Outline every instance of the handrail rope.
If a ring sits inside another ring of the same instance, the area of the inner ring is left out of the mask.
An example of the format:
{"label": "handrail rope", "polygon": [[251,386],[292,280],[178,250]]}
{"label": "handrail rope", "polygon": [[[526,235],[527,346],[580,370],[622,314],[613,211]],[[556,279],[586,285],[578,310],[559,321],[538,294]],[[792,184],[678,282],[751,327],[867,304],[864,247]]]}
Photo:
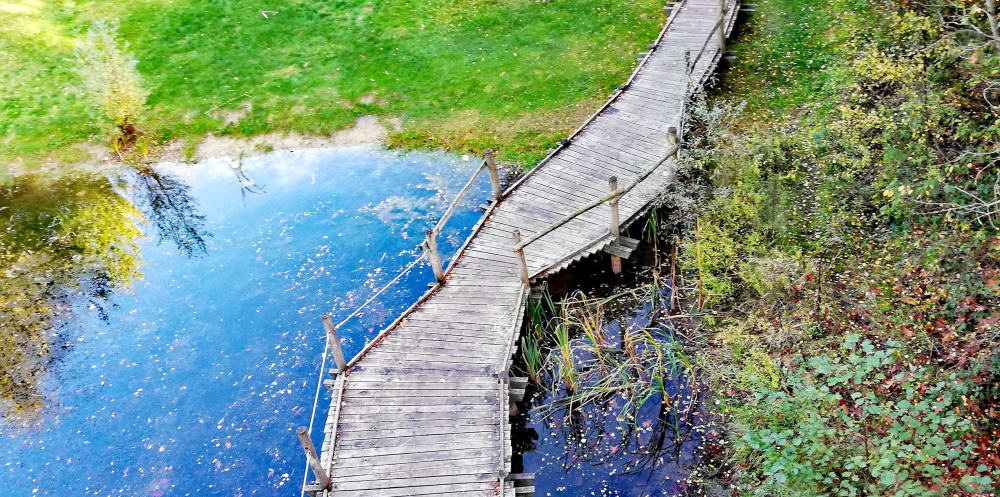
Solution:
{"label": "handrail rope", "polygon": [[589,203],[539,232],[514,247],[512,251],[518,251],[579,216],[593,209],[614,198],[620,197],[626,194],[677,153],[679,149],[679,145],[673,145],[667,154],[652,167],[638,176],[626,187],[610,193]]}
{"label": "handrail rope", "polygon": [[389,282],[353,312],[334,327],[338,330],[351,319],[359,314],[364,308],[378,297],[382,293],[395,283],[404,275],[408,272],[418,263],[426,257],[426,254],[422,253],[421,255],[410,263]]}
{"label": "handrail rope", "polygon": [[471,188],[482,173],[488,166],[485,158],[477,170],[476,170],[463,188],[459,192],[451,204],[433,228],[434,235],[439,234],[459,204]]}
{"label": "handrail rope", "polygon": [[[514,252],[522,249],[575,218],[612,199],[626,194],[659,167],[672,156],[678,152],[679,145],[675,145],[656,165],[638,177],[627,187],[595,200],[560,220],[515,246]],[[712,38],[721,27],[726,19],[726,14],[730,12],[727,8],[720,13],[720,18],[706,38],[696,57],[688,63],[686,70],[689,78]],[[685,100],[695,92],[690,88],[686,90]]]}
{"label": "handrail rope", "polygon": [[[337,324],[335,328],[339,329],[345,325],[349,320],[357,316],[368,305],[386,290],[400,280],[401,277],[409,272],[414,266],[425,258],[426,254],[422,254],[411,262],[391,280],[343,320]],[[317,383],[309,426],[309,434],[312,435],[312,431],[315,423],[315,418],[318,407],[318,403],[323,383],[323,377],[330,347],[330,338],[327,334],[323,351],[319,379]],[[309,471],[308,460],[304,470],[301,497],[305,497],[305,487],[308,481]]]}
{"label": "handrail rope", "polygon": [[[327,360],[329,347],[329,334],[327,336],[323,350],[319,379],[317,383],[309,426],[308,434],[311,438],[314,425],[315,417],[323,381],[323,374]],[[310,468],[307,457],[303,475],[302,489],[300,497],[305,497],[305,488],[308,481]]]}
{"label": "handrail rope", "polygon": [[730,13],[728,8],[721,13],[720,12],[720,17],[711,31],[705,39],[705,41],[694,60],[690,63],[690,67],[693,69],[697,64],[715,34],[721,27],[726,18],[726,14]]}

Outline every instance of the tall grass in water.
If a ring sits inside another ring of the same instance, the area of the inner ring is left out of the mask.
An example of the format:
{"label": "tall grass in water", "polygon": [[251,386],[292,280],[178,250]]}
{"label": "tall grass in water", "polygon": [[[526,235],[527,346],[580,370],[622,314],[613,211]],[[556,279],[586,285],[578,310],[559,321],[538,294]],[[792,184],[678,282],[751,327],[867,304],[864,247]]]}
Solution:
{"label": "tall grass in water", "polygon": [[555,363],[558,369],[558,375],[562,380],[567,391],[573,393],[577,391],[578,378],[575,364],[573,347],[570,342],[570,334],[569,327],[566,323],[556,324],[554,332],[556,348],[559,354],[558,359]]}
{"label": "tall grass in water", "polygon": [[[530,381],[537,384],[541,382],[541,375],[546,365],[546,358],[537,333],[530,333],[523,338],[521,348],[527,374]],[[540,329],[539,326],[534,329]]]}
{"label": "tall grass in water", "polygon": [[[522,342],[522,352],[527,360],[532,357],[529,372],[536,382],[548,380],[547,387],[554,392],[564,387],[564,395],[551,395],[549,402],[536,408],[547,417],[563,410],[570,419],[590,406],[620,420],[631,429],[635,429],[640,409],[654,399],[660,404],[658,421],[661,428],[678,440],[681,434],[681,426],[692,414],[691,382],[694,376],[691,361],[680,344],[672,340],[671,334],[655,322],[663,304],[660,283],[656,277],[650,285],[603,298],[590,298],[577,291],[549,309],[554,311],[544,320],[538,320],[533,334]],[[619,323],[620,333],[608,332],[608,318],[614,314],[613,306],[622,306],[623,301],[629,304],[653,302],[648,310],[649,326],[640,326],[637,322],[646,318],[623,319]],[[550,347],[547,354],[543,353],[545,343]]]}

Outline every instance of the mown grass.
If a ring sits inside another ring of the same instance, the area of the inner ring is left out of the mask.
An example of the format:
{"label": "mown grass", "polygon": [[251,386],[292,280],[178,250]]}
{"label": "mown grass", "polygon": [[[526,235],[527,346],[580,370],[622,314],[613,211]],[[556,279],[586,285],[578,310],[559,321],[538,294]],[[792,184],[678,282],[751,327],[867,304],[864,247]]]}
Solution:
{"label": "mown grass", "polygon": [[[93,19],[120,20],[122,38],[129,43],[150,94],[143,129],[157,144],[176,139],[197,140],[209,133],[247,135],[276,131],[322,133],[350,126],[359,115],[370,114],[403,119],[403,131],[391,138],[394,145],[477,151],[489,147],[500,148],[500,158],[528,165],[543,155],[547,147],[573,129],[632,69],[636,56],[655,36],[663,21],[662,0],[605,1],[417,0],[391,2],[295,0],[258,1],[238,0],[140,0],[132,2],[0,1],[0,84],[6,92],[0,106],[0,161],[30,167],[43,162],[69,162],[87,157],[78,144],[99,139],[99,128],[78,90],[80,82],[74,71],[73,42]],[[244,114],[237,124],[224,124],[235,112]]]}
{"label": "mown grass", "polygon": [[772,121],[774,114],[787,115],[799,111],[801,105],[818,103],[832,90],[828,85],[828,65],[837,59],[837,52],[851,28],[843,25],[831,13],[831,1],[815,0],[763,0],[758,3],[757,14],[741,28],[741,36],[728,47],[739,54],[734,64],[723,74],[717,93],[735,101],[746,101],[748,118],[760,116]]}

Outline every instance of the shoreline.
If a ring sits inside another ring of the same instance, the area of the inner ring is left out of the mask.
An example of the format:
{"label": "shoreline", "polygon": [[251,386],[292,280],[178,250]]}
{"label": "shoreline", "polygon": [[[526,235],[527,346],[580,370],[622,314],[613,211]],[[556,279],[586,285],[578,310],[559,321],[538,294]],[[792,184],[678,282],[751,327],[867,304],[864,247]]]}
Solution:
{"label": "shoreline", "polygon": [[[156,152],[140,164],[177,163],[196,164],[204,160],[258,157],[269,153],[313,149],[346,148],[365,146],[386,146],[390,132],[401,132],[402,120],[398,118],[381,119],[375,115],[369,114],[358,117],[353,127],[321,134],[309,135],[296,132],[288,133],[273,132],[250,136],[216,136],[209,133],[197,144],[192,158],[185,157],[185,140],[180,139],[169,142],[157,148]],[[120,161],[109,148],[91,143],[84,143],[79,146],[90,153],[90,159],[74,163],[45,163],[41,167],[29,170],[18,164],[8,164],[6,175],[0,174],[0,183],[5,177],[9,179],[29,174],[48,174],[60,171],[85,171],[98,172],[108,169],[132,164]]]}

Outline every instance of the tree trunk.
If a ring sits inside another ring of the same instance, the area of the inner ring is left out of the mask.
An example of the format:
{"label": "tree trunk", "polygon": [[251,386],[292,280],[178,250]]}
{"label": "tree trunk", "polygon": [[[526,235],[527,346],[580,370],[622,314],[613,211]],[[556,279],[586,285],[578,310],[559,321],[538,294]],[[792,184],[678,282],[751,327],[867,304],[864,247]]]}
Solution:
{"label": "tree trunk", "polygon": [[997,4],[996,0],[986,0],[986,12],[990,26],[993,42],[998,51],[1000,51],[1000,26],[998,26],[997,11]]}

